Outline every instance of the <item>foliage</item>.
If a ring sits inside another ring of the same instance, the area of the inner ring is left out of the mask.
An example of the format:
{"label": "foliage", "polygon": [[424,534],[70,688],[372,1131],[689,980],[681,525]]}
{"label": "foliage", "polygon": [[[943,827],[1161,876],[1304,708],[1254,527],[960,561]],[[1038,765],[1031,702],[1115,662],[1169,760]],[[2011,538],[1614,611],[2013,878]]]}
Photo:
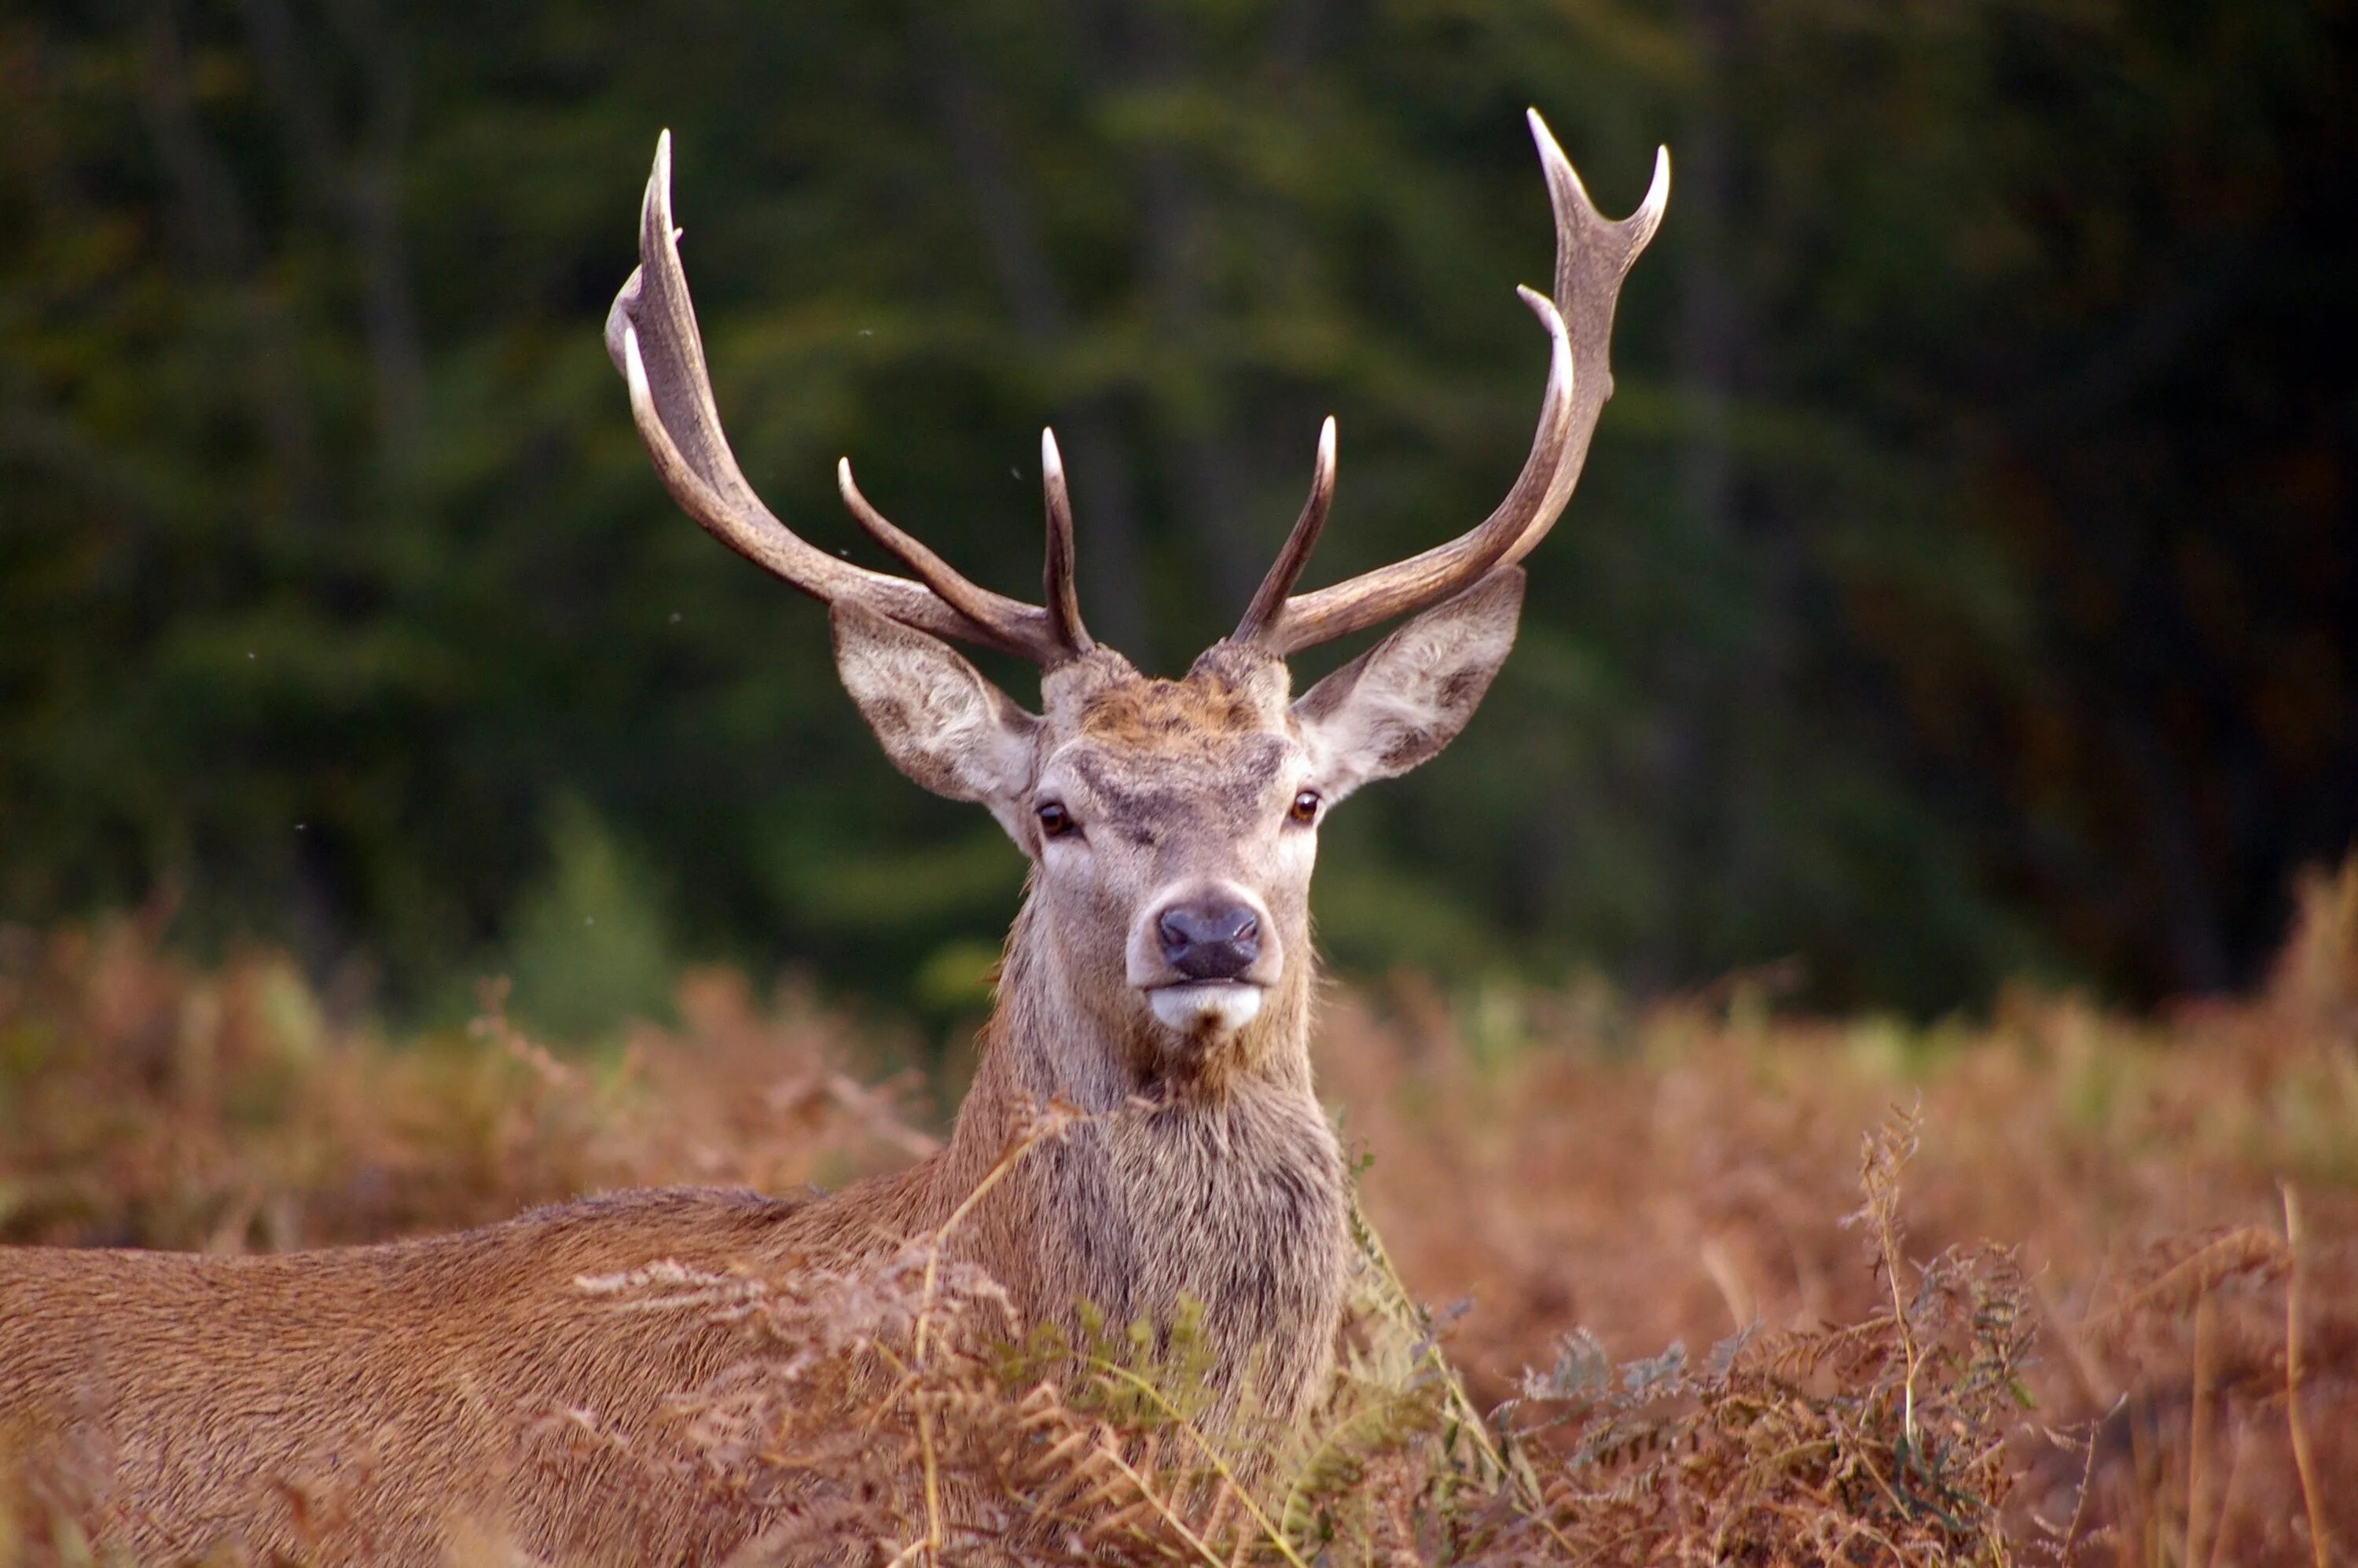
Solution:
{"label": "foliage", "polygon": [[1558,1427],[1567,1461],[1547,1500],[1578,1562],[1866,1563],[2004,1563],[2012,1556],[2003,1510],[2016,1476],[2009,1444],[2031,1399],[2021,1384],[2033,1341],[2028,1287],[2010,1257],[1996,1248],[1949,1251],[1920,1266],[1904,1257],[1899,1178],[1918,1136],[1913,1118],[1897,1117],[1865,1137],[1860,1179],[1866,1205],[1852,1217],[1867,1238],[1867,1264],[1889,1287],[1888,1305],[1856,1325],[1738,1335],[1693,1369],[1678,1346],[1655,1359],[1615,1368],[1592,1336],[1568,1337],[1551,1374],[1527,1374],[1517,1413],[1526,1431],[1539,1420]]}
{"label": "foliage", "polygon": [[514,922],[507,968],[517,1012],[535,1025],[561,1038],[588,1039],[622,1018],[660,1016],[676,964],[665,928],[663,892],[647,870],[584,803],[568,797],[558,802],[548,828],[550,865],[542,884],[527,890]]}
{"label": "foliage", "polygon": [[[1869,1138],[1863,1177],[1877,1266],[1919,1274],[1913,1297],[1859,1325],[1727,1347],[1707,1372],[1689,1373],[1679,1354],[1616,1369],[1591,1340],[1527,1388],[1524,1400],[1495,1433],[1466,1409],[1454,1376],[1396,1294],[1380,1246],[1365,1227],[1350,1352],[1324,1402],[1297,1431],[1268,1431],[1251,1416],[1207,1420],[1191,1371],[1194,1324],[1096,1333],[1078,1346],[1042,1335],[1010,1351],[1015,1326],[994,1283],[945,1255],[955,1221],[870,1274],[763,1280],[655,1267],[584,1286],[655,1310],[708,1313],[748,1325],[750,1352],[682,1400],[680,1412],[727,1486],[785,1516],[744,1562],[798,1562],[829,1554],[957,1562],[1118,1563],[1388,1561],[1638,1563],[1672,1561],[1945,1563],[2006,1560],[2000,1509],[2013,1476],[2006,1446],[2029,1337],[2023,1281],[2004,1260],[1947,1255],[1919,1271],[1899,1258],[1899,1127]],[[1010,1148],[1001,1170],[1070,1121],[1052,1114]],[[1574,1439],[1542,1446],[1551,1427]]]}
{"label": "foliage", "polygon": [[[1521,651],[1453,755],[1337,818],[1336,941],[1361,972],[1437,953],[1548,980],[1585,967],[1658,990],[1794,954],[1812,999],[1937,1013],[2035,962],[2144,998],[2251,977],[2279,925],[2288,870],[2347,847],[2358,786],[2351,661],[2349,263],[2350,22],[2304,0],[2197,8],[2055,1],[1880,5],[1314,0],[517,7],[155,0],[108,9],[30,0],[0,16],[0,912],[38,924],[177,893],[184,942],[219,955],[247,935],[286,944],[315,979],[379,964],[395,1002],[415,1004],[527,937],[553,802],[576,795],[659,873],[684,949],[903,996],[931,957],[997,937],[1015,897],[1014,858],[886,775],[826,672],[818,618],[687,526],[655,487],[598,342],[657,127],[677,132],[679,202],[721,404],[750,471],[784,517],[830,546],[851,540],[828,481],[846,451],[886,509],[998,587],[1036,573],[1033,429],[1053,418],[1074,469],[1088,613],[1108,638],[1168,667],[1228,625],[1299,499],[1318,416],[1340,414],[1347,472],[1324,572],[1412,551],[1480,516],[1518,461],[1539,384],[1537,345],[1508,287],[1545,269],[1543,206],[1519,111],[1541,104],[1610,210],[1631,202],[1657,140],[1678,158],[1671,222],[1622,310],[1619,388],[1573,515],[1539,556]],[[942,1014],[968,1005],[946,961],[925,989]]]}
{"label": "foliage", "polygon": [[[1206,1411],[1191,1376],[1192,1326],[1014,1338],[994,1284],[956,1263],[953,1222],[865,1276],[699,1276],[659,1264],[584,1287],[745,1325],[744,1356],[679,1402],[722,1484],[812,1500],[763,1545],[773,1555],[822,1538],[903,1560],[1172,1563],[2319,1563],[2358,1535],[2358,1500],[2332,1483],[2358,1463],[2358,864],[2314,882],[2273,990],[2152,1024],[2060,998],[2015,994],[1985,1031],[1780,1020],[1746,998],[1700,997],[1638,1011],[1591,991],[1531,992],[1475,1010],[1491,1041],[1476,1050],[1444,999],[1412,987],[1337,996],[1320,1032],[1321,1078],[1352,1139],[1376,1152],[1361,1177],[1360,1262],[1337,1381],[1303,1431],[1274,1435]],[[601,1184],[690,1179],[784,1187],[892,1167],[934,1146],[906,1098],[859,1081],[876,1043],[789,990],[766,1010],[730,975],[699,973],[680,992],[677,1029],[644,1025],[617,1051],[554,1058],[494,1010],[463,1035],[394,1043],[335,1022],[285,959],[257,953],[211,974],[160,955],[142,925],[0,941],[0,1239],[265,1249],[468,1225]],[[0,1561],[73,1561],[72,1538],[24,1517]],[[1065,1125],[1053,1111],[1009,1147],[1017,1160]],[[547,1411],[568,1442],[604,1442],[596,1427]],[[1473,1304],[1433,1315],[1415,1303],[1471,1293]]]}

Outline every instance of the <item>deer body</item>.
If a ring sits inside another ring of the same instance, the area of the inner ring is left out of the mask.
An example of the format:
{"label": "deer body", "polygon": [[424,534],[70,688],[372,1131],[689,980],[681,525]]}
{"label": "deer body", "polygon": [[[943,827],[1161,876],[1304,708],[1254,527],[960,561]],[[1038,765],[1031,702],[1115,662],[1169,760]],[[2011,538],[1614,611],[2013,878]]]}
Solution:
{"label": "deer body", "polygon": [[[740,1327],[692,1315],[627,1311],[579,1283],[665,1260],[708,1272],[856,1271],[943,1223],[1001,1154],[1026,1098],[1073,1087],[1049,1054],[1070,1038],[1017,1035],[1009,1009],[985,1035],[983,1062],[951,1140],[925,1162],[827,1196],[778,1199],[725,1189],[662,1188],[576,1201],[477,1230],[388,1244],[254,1258],[24,1248],[0,1260],[0,1463],[14,1450],[34,1481],[141,1561],[195,1559],[222,1543],[324,1563],[438,1563],[453,1539],[482,1538],[550,1562],[713,1563],[759,1532],[766,1517],[698,1479],[693,1455],[660,1417],[667,1398],[695,1390],[745,1349]],[[1090,1300],[1118,1322],[1171,1319],[1184,1295],[1200,1303],[1211,1343],[1261,1346],[1255,1369],[1268,1399],[1282,1407],[1315,1387],[1327,1364],[1344,1277],[1344,1198],[1336,1149],[1304,1075],[1297,1081],[1086,1124],[1013,1164],[970,1217],[957,1250],[998,1278],[1027,1320],[1073,1324],[1075,1303]],[[578,1411],[602,1438],[587,1444],[562,1417]]]}
{"label": "deer body", "polygon": [[[1072,589],[1072,525],[1054,438],[1044,437],[1049,549],[1042,606],[979,589],[875,512],[841,469],[846,503],[914,579],[855,568],[791,534],[752,493],[719,430],[676,247],[665,137],[642,208],[641,263],[610,314],[606,337],[657,471],[686,511],[725,543],[829,604],[838,674],[895,765],[929,790],[986,806],[1033,863],[969,1094],[946,1146],[915,1167],[820,1198],[676,1188],[589,1198],[455,1236],[268,1258],[0,1249],[0,1476],[14,1463],[39,1495],[141,1559],[197,1557],[220,1545],[325,1563],[429,1563],[473,1536],[545,1562],[716,1563],[763,1530],[768,1509],[712,1476],[666,1409],[743,1353],[743,1328],[711,1314],[644,1312],[583,1283],[661,1263],[773,1280],[863,1270],[930,1233],[1000,1282],[1021,1321],[1076,1327],[1085,1303],[1113,1323],[1166,1325],[1198,1305],[1214,1422],[1252,1400],[1282,1420],[1314,1400],[1328,1371],[1348,1271],[1343,1163],[1311,1083],[1309,885],[1324,813],[1362,785],[1421,765],[1463,729],[1513,643],[1526,556],[1565,504],[1610,384],[1605,352],[1619,282],[1660,221],[1668,164],[1633,218],[1606,222],[1534,114],[1559,235],[1553,294],[1523,293],[1551,336],[1550,375],[1531,456],[1506,499],[1478,528],[1422,555],[1315,592],[1293,594],[1333,496],[1334,422],[1323,431],[1310,502],[1240,624],[1179,680],[1149,679],[1086,633]],[[1295,649],[1408,614],[1401,629],[1296,698],[1283,658]],[[1043,667],[1041,711],[1029,713],[984,679],[943,637],[1029,656]],[[1007,1152],[1050,1101],[1078,1113],[1059,1136]]]}
{"label": "deer body", "polygon": [[622,1437],[644,1441],[662,1396],[696,1387],[721,1365],[727,1335],[646,1317],[624,1319],[572,1286],[574,1277],[634,1268],[660,1256],[714,1270],[763,1259],[809,1226],[810,1207],[739,1194],[677,1189],[579,1202],[474,1231],[394,1244],[257,1258],[33,1250],[10,1257],[0,1292],[9,1346],[0,1367],[0,1409],[27,1483],[95,1530],[99,1544],[145,1562],[189,1561],[230,1543],[262,1560],[430,1563],[471,1532],[560,1561],[589,1550],[661,1545],[648,1561],[706,1561],[734,1544],[696,1487],[656,1467],[570,1460],[568,1445],[536,1436],[533,1416],[585,1408]]}

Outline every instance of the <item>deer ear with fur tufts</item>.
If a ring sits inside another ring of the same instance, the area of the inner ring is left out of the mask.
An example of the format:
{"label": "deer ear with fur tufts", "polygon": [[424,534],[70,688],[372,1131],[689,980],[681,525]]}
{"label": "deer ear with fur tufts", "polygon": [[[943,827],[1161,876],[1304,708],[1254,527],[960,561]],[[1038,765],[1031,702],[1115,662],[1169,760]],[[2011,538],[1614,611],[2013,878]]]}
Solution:
{"label": "deer ear with fur tufts", "polygon": [[1314,786],[1329,802],[1338,801],[1362,784],[1398,775],[1422,764],[1453,741],[1469,720],[1514,643],[1525,579],[1519,568],[1497,568],[1474,588],[1416,617],[1370,650],[1323,679],[1293,704],[1293,712],[1312,758]]}
{"label": "deer ear with fur tufts", "polygon": [[1039,719],[1025,711],[946,643],[855,602],[839,600],[829,611],[835,653],[842,682],[892,762],[913,781],[939,795],[987,805],[1019,844],[1024,843],[1022,802],[1031,783]]}

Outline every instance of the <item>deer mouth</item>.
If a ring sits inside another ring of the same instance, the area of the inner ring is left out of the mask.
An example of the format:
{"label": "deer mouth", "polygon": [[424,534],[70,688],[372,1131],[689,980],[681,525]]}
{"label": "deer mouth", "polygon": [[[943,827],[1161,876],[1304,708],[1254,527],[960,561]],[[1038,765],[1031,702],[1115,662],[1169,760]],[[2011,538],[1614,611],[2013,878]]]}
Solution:
{"label": "deer mouth", "polygon": [[1254,1020],[1261,1007],[1265,988],[1258,983],[1231,979],[1191,979],[1149,988],[1145,993],[1152,1012],[1164,1027],[1188,1036],[1225,1036],[1240,1032]]}

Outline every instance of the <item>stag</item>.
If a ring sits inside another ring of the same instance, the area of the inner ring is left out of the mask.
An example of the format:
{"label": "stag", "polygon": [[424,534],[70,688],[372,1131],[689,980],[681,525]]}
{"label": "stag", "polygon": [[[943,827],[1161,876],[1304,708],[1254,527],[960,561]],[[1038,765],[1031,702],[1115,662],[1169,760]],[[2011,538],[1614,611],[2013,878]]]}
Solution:
{"label": "stag", "polygon": [[[661,1412],[739,1349],[738,1329],[674,1314],[623,1312],[580,1282],[659,1261],[768,1276],[870,1266],[962,1211],[954,1250],[999,1281],[1022,1319],[1076,1329],[1084,1302],[1117,1323],[1198,1313],[1215,1397],[1233,1401],[1250,1370],[1259,1404],[1283,1416],[1314,1397],[1328,1371],[1348,1267],[1344,1168],[1314,1088],[1307,1040],[1314,979],[1307,903],[1319,824],[1357,789],[1428,761],[1465,726],[1512,644],[1528,556],[1565,506],[1611,385],[1606,349],[1620,282],[1663,216],[1668,158],[1630,219],[1605,221],[1535,112],[1558,244],[1552,292],[1520,291],[1549,337],[1549,371],[1528,460],[1493,514],[1456,539],[1329,588],[1295,592],[1335,492],[1335,424],[1323,427],[1307,503],[1238,626],[1177,680],[1149,678],[1086,631],[1074,590],[1072,516],[1054,435],[1043,435],[1046,536],[1044,601],[1033,606],[979,588],[876,511],[840,466],[843,500],[906,577],[855,566],[797,537],[752,492],[722,435],[676,240],[668,135],[659,143],[641,215],[638,267],[613,303],[605,335],[653,462],[676,503],[719,540],[827,606],[839,677],[894,765],[927,790],[987,806],[1033,865],[970,1087],[945,1147],[914,1166],[819,1198],[671,1188],[584,1198],[474,1231],[378,1245],[250,1258],[42,1249],[0,1253],[0,1452],[74,1493],[102,1547],[151,1559],[231,1548],[335,1563],[433,1563],[460,1530],[486,1531],[539,1560],[717,1561],[764,1528],[761,1506],[710,1492],[687,1465],[621,1468],[606,1448],[550,1454],[531,1436],[551,1411],[574,1412],[641,1454],[682,1442]],[[1406,624],[1295,697],[1288,654],[1406,615]],[[948,645],[955,641],[1031,660],[1042,668],[1040,711],[1021,708]],[[1078,1119],[1011,1166],[1001,1158],[1036,1108],[1057,1102]]]}

